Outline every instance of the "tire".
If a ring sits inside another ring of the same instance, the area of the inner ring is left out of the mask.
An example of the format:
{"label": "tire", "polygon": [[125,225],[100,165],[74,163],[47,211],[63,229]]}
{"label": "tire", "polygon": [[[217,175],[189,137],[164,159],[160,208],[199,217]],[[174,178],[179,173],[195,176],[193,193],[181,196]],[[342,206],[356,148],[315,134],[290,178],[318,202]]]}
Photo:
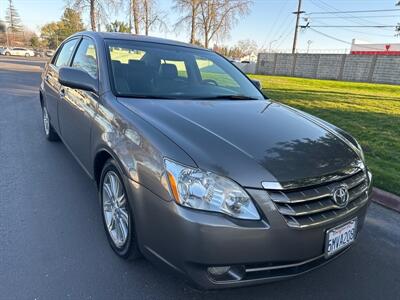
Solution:
{"label": "tire", "polygon": [[44,104],[42,108],[42,113],[43,127],[45,135],[47,140],[52,142],[59,141],[59,137],[55,130],[54,129],[51,124],[49,115],[47,109],[47,108]]}
{"label": "tire", "polygon": [[[114,252],[120,257],[124,259],[134,260],[141,257],[134,223],[134,215],[131,207],[128,198],[121,174],[120,169],[115,160],[110,159],[104,165],[100,179],[99,188],[99,196],[104,227],[109,243]],[[115,180],[114,183],[114,188],[112,188],[112,181]],[[119,201],[118,201],[112,199],[124,199]],[[126,230],[126,237],[124,233]]]}
{"label": "tire", "polygon": [[5,56],[10,56],[11,55],[8,51],[7,53],[6,51]]}
{"label": "tire", "polygon": [[31,54],[27,53],[26,52],[25,57],[29,58],[27,57],[30,57],[30,55]]}

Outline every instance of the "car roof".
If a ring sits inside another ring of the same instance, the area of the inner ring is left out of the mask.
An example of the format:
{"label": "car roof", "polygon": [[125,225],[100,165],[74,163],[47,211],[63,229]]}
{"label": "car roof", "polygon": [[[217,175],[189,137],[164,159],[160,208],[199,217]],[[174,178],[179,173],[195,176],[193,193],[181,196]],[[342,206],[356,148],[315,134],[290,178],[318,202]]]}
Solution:
{"label": "car roof", "polygon": [[197,49],[208,50],[208,49],[191,44],[172,40],[168,39],[154,37],[132,34],[128,33],[108,32],[99,32],[86,31],[82,32],[75,33],[76,36],[81,35],[85,35],[93,38],[99,40],[109,39],[126,40],[138,41],[151,43],[164,44],[170,45],[181,46]]}

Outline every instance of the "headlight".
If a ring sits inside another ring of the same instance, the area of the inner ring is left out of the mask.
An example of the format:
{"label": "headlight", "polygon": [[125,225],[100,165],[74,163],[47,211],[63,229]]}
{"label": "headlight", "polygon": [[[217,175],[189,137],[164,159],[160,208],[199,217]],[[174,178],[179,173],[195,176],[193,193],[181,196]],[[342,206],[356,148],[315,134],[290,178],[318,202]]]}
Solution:
{"label": "headlight", "polygon": [[260,219],[258,212],[248,194],[237,184],[231,180],[217,175],[211,172],[202,171],[201,169],[187,167],[167,159],[165,160],[166,171],[172,196],[178,204],[195,209],[223,213],[233,217],[241,219],[256,220]]}

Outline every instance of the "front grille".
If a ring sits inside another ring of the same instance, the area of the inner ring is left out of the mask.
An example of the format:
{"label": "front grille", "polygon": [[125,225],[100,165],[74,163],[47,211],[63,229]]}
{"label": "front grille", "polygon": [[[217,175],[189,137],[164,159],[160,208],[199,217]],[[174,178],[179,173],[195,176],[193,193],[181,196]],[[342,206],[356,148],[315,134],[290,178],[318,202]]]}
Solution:
{"label": "front grille", "polygon": [[[278,191],[276,190],[266,190],[275,204],[278,210],[286,220],[287,224],[291,227],[301,228],[320,225],[328,222],[336,218],[345,216],[356,210],[368,201],[368,192],[369,184],[368,179],[363,170],[345,179],[316,186],[299,189]],[[334,203],[332,196],[332,191],[341,184],[347,185],[349,193],[349,202],[343,209]]]}

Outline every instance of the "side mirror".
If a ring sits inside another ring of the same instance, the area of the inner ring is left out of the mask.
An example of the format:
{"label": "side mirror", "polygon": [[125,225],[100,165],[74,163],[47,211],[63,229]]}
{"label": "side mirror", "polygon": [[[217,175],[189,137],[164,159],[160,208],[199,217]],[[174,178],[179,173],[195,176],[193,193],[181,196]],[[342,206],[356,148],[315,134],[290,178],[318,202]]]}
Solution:
{"label": "side mirror", "polygon": [[58,78],[59,83],[67,87],[88,91],[96,93],[98,92],[98,85],[97,80],[92,77],[85,71],[69,67],[61,67],[59,70],[59,80]]}
{"label": "side mirror", "polygon": [[260,90],[262,89],[262,86],[260,81],[255,79],[251,79],[252,83]]}

